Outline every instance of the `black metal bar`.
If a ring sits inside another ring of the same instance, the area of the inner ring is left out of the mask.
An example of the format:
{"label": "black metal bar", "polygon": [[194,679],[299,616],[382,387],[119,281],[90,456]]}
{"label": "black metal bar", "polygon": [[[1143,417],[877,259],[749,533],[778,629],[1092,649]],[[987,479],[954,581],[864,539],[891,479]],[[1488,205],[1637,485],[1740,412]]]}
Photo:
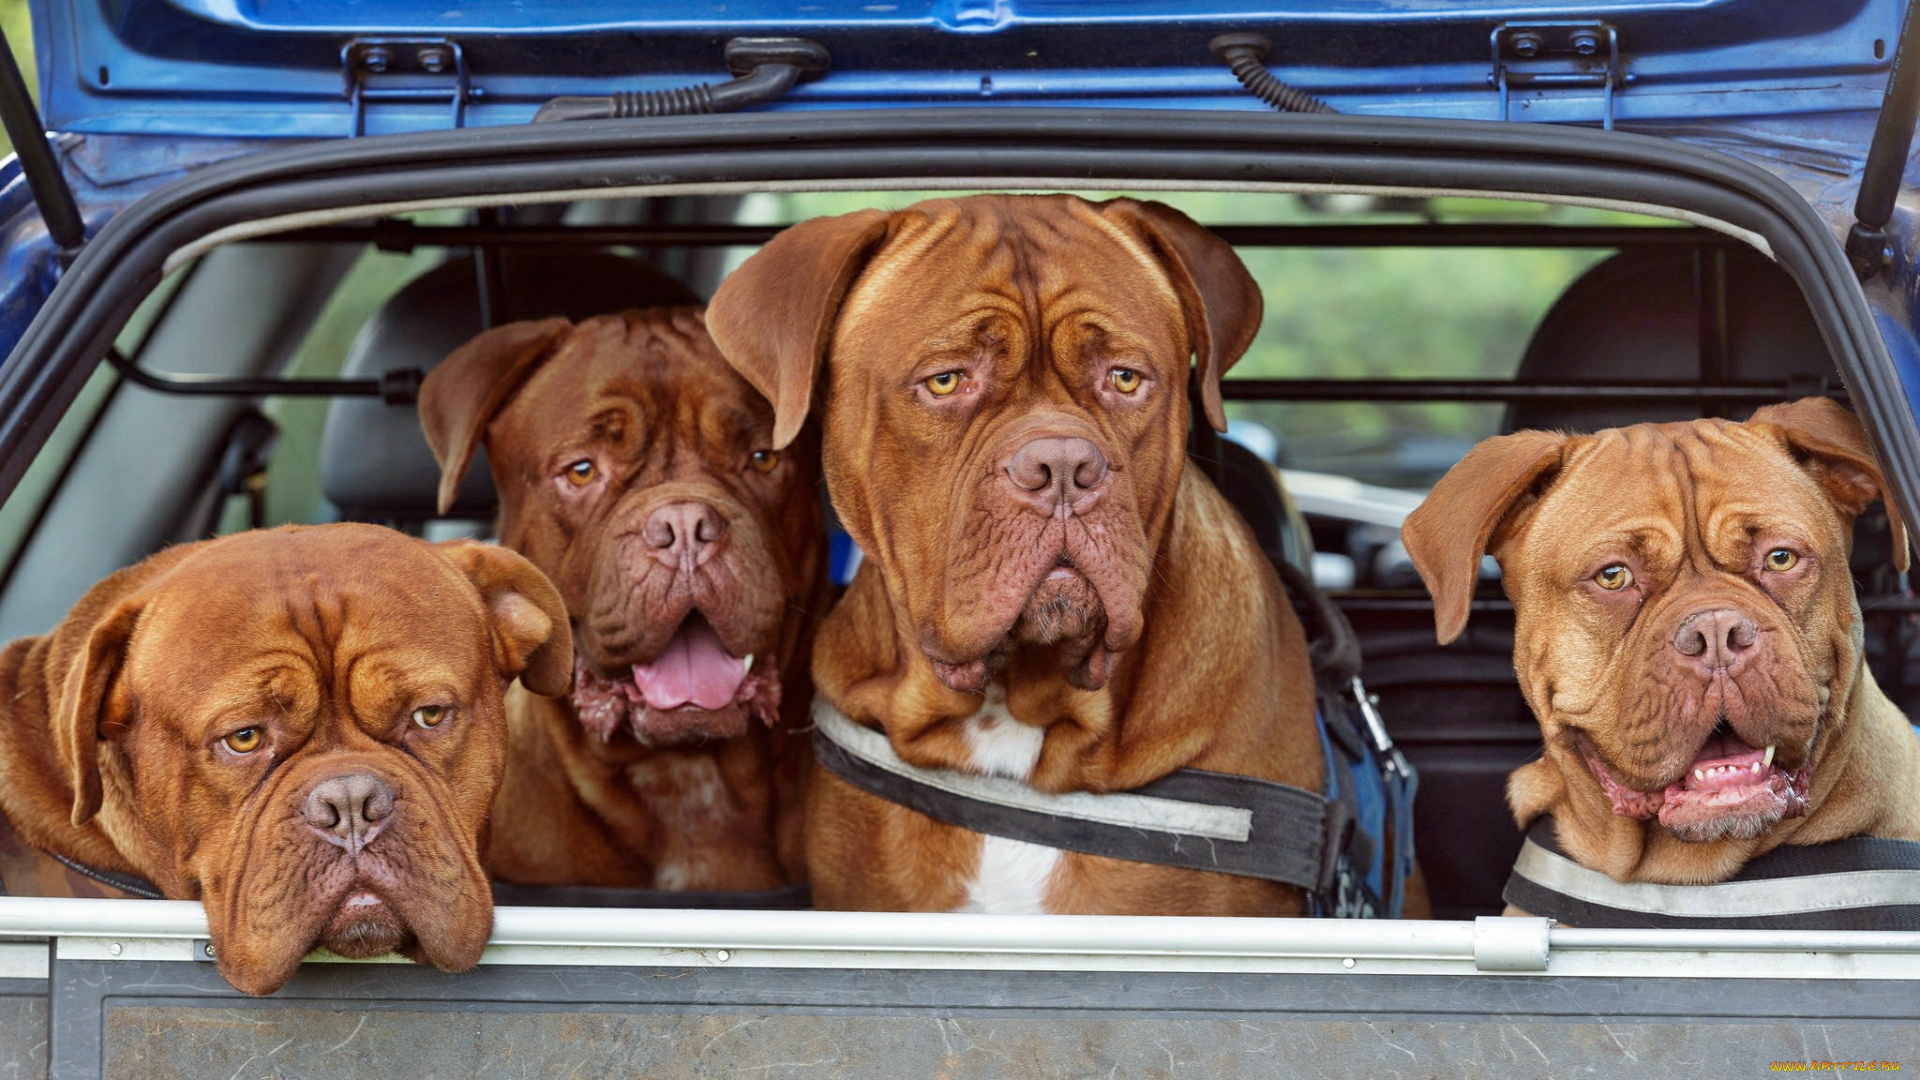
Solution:
{"label": "black metal bar", "polygon": [[[1741,241],[1710,229],[1685,226],[1553,226],[1525,224],[1487,224],[1455,225],[1411,223],[1346,225],[1215,225],[1211,230],[1237,247],[1592,248],[1727,246]],[[419,247],[522,246],[645,247],[758,246],[767,242],[785,226],[725,225],[477,225],[420,225],[397,219],[362,225],[319,226],[253,238],[255,242],[367,243],[386,251],[408,253]]]}
{"label": "black metal bar", "polygon": [[[1719,386],[1729,381],[1729,338],[1726,254],[1723,249],[1700,249],[1693,252],[1696,275],[1698,370],[1699,381],[1704,386]],[[1715,398],[1711,412],[1719,415],[1731,411],[1731,403],[1724,398]]]}
{"label": "black metal bar", "polygon": [[1784,383],[1748,383],[1709,385],[1611,382],[1519,384],[1502,380],[1365,379],[1248,379],[1225,379],[1221,388],[1227,400],[1248,401],[1501,402],[1552,402],[1603,399],[1649,403],[1688,402],[1769,403],[1807,395],[1810,391],[1845,400],[1844,389]]}
{"label": "black metal bar", "polygon": [[21,169],[64,266],[70,264],[85,241],[85,224],[65,179],[5,35],[0,30],[0,119],[20,161]]}
{"label": "black metal bar", "polygon": [[[1706,385],[1610,382],[1542,384],[1518,384],[1501,380],[1356,379],[1227,379],[1222,382],[1223,398],[1236,401],[1368,401],[1384,403],[1558,401],[1604,399],[1651,403],[1718,401],[1759,405],[1818,393],[1845,400],[1845,390],[1801,383],[1757,383]],[[390,370],[379,379],[238,379],[151,372],[115,350],[108,351],[107,361],[133,383],[160,393],[200,396],[373,396],[398,404],[412,404],[422,374],[415,369]]]}
{"label": "black metal bar", "polygon": [[1888,239],[1884,231],[1894,209],[1920,109],[1920,13],[1920,3],[1907,3],[1889,77],[1855,202],[1855,221],[1846,239],[1845,250],[1854,271],[1863,282],[1882,270],[1889,256]]}
{"label": "black metal bar", "polygon": [[[1357,590],[1353,592],[1342,592],[1335,590],[1330,594],[1336,605],[1344,612],[1378,613],[1429,612],[1433,609],[1433,601],[1424,590]],[[1503,597],[1482,596],[1471,601],[1471,613],[1511,613],[1513,609],[1511,601]]]}
{"label": "black metal bar", "polygon": [[107,351],[106,360],[128,381],[155,392],[189,396],[277,396],[338,397],[359,396],[380,397],[396,404],[411,403],[421,377],[419,372],[410,370],[391,372],[379,379],[332,379],[230,378],[153,372],[140,366],[115,348]]}
{"label": "black metal bar", "polygon": [[[1343,611],[1361,613],[1414,613],[1431,611],[1434,603],[1428,595],[1411,591],[1396,593],[1369,590],[1346,593],[1335,591],[1331,596]],[[1869,617],[1920,612],[1920,597],[1882,595],[1861,597],[1862,614]],[[1482,597],[1474,599],[1471,609],[1474,614],[1489,613],[1512,613],[1512,602],[1506,598]]]}
{"label": "black metal bar", "polygon": [[[502,321],[506,309],[500,248],[493,245],[480,245],[473,249],[481,327],[482,331],[491,330]],[[482,228],[496,228],[502,226],[501,211],[496,207],[484,207],[476,211],[476,225]]]}

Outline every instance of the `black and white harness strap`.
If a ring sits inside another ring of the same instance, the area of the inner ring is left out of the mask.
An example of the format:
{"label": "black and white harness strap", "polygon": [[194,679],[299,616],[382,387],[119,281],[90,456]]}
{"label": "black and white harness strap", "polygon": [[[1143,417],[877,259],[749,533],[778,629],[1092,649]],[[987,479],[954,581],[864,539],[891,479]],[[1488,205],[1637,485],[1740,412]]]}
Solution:
{"label": "black and white harness strap", "polygon": [[1507,902],[1529,913],[1585,928],[1699,928],[1809,930],[1920,930],[1920,842],[1860,836],[1811,846],[1782,846],[1750,861],[1733,879],[1723,883],[1687,886],[1621,882],[1575,863],[1557,846],[1550,816],[1534,821],[1502,895]]}
{"label": "black and white harness strap", "polygon": [[1307,790],[1275,782],[1186,768],[1129,792],[1048,794],[1014,779],[913,766],[899,757],[884,734],[853,722],[823,699],[815,699],[816,759],[835,776],[860,789],[946,823],[983,833],[1081,853],[1266,879],[1325,895],[1334,886],[1338,859],[1352,835],[1354,819],[1344,803]]}

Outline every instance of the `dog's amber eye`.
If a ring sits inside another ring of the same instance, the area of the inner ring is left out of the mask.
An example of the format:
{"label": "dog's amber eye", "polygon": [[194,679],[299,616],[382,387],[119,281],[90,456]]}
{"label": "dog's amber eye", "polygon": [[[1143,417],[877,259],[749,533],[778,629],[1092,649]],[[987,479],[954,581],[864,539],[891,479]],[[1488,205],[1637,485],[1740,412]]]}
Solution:
{"label": "dog's amber eye", "polygon": [[258,749],[264,741],[263,733],[257,728],[247,728],[233,733],[225,737],[223,741],[229,750],[240,755],[250,754]]}
{"label": "dog's amber eye", "polygon": [[779,464],[780,456],[776,451],[762,449],[754,451],[750,458],[751,467],[757,472],[764,473],[772,471]]}
{"label": "dog's amber eye", "polygon": [[1768,570],[1776,572],[1783,572],[1791,569],[1799,562],[1799,556],[1791,550],[1782,548],[1770,551],[1765,558],[1765,565]]}
{"label": "dog's amber eye", "polygon": [[445,706],[429,705],[415,709],[411,715],[413,722],[422,729],[431,729],[440,725],[445,719],[449,711]]}
{"label": "dog's amber eye", "polygon": [[1136,371],[1124,368],[1113,368],[1109,375],[1109,381],[1114,390],[1122,394],[1130,394],[1138,388],[1142,380],[1140,374]]}
{"label": "dog's amber eye", "polygon": [[584,459],[573,463],[566,468],[565,473],[566,478],[571,485],[577,488],[589,485],[596,478],[597,472],[593,461]]}
{"label": "dog's amber eye", "polygon": [[926,380],[925,384],[931,393],[937,396],[949,396],[959,388],[962,378],[962,373],[958,371],[947,371],[935,375]]}
{"label": "dog's amber eye", "polygon": [[1601,569],[1593,579],[1600,587],[1609,591],[1617,591],[1626,587],[1632,583],[1633,579],[1631,572],[1624,565],[1612,564]]}

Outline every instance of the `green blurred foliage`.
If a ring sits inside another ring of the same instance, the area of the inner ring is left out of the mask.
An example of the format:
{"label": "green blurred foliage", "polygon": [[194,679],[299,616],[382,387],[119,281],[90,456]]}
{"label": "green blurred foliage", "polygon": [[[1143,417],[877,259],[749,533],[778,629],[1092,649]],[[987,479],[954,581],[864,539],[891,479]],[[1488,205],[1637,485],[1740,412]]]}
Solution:
{"label": "green blurred foliage", "polygon": [[[0,0],[0,30],[3,30],[24,78],[37,99],[38,92],[37,73],[33,55],[33,42],[26,0]],[[12,154],[11,145],[4,132],[0,132],[0,157]]]}

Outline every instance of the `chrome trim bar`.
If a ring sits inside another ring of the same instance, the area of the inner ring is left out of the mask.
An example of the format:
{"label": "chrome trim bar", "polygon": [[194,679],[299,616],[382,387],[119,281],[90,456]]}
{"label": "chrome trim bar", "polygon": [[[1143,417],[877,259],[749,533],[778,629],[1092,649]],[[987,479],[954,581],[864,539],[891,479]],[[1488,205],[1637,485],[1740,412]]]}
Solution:
{"label": "chrome trim bar", "polygon": [[[1567,975],[1616,977],[1920,979],[1920,932],[1770,932],[1726,930],[1608,930],[1557,928],[1544,919],[1486,917],[1470,922],[680,910],[501,908],[483,964],[579,966],[1195,971],[1298,973]],[[54,940],[60,960],[195,960],[208,931],[201,905],[187,902],[72,899],[0,898],[0,937]],[[315,962],[349,962],[317,952]]]}

